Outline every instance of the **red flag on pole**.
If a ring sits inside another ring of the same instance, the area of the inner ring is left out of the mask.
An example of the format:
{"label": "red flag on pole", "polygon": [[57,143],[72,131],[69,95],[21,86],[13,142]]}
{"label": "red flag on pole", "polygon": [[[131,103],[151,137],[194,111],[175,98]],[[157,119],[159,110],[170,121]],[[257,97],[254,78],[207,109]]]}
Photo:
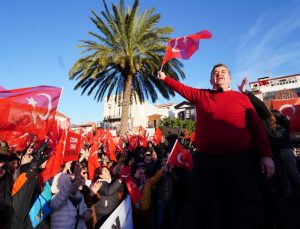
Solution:
{"label": "red flag on pole", "polygon": [[139,145],[139,135],[134,135],[130,136],[127,132],[126,135],[126,136],[128,140],[129,145],[128,148],[130,150],[135,150]]}
{"label": "red flag on pole", "polygon": [[153,142],[157,145],[161,142],[163,134],[161,130],[159,129],[161,128],[156,128],[155,131],[153,138]]}
{"label": "red flag on pole", "polygon": [[138,187],[138,186],[134,180],[131,176],[129,176],[124,180],[129,194],[133,203],[135,204],[141,197],[142,195]]}
{"label": "red flag on pole", "polygon": [[60,88],[49,86],[36,86],[38,87],[23,88],[11,90],[6,90],[0,91],[0,113],[2,117],[0,120],[0,130],[5,131],[19,131],[25,133],[29,133],[37,135],[41,139],[45,138],[45,137],[51,130],[62,89]]}
{"label": "red flag on pole", "polygon": [[208,30],[204,30],[194,34],[177,38],[172,38],[174,39],[169,40],[165,55],[162,64],[163,66],[170,58],[188,59],[192,56],[199,47],[199,40],[202,39],[209,39],[213,36],[212,35]]}
{"label": "red flag on pole", "polygon": [[59,141],[55,148],[53,153],[50,157],[47,163],[45,168],[42,173],[43,181],[44,182],[45,182],[52,177],[53,177],[58,173],[60,172],[61,166],[63,162],[63,158],[64,144],[65,140],[66,132],[67,131],[63,130],[60,136]]}
{"label": "red flag on pole", "polygon": [[120,140],[118,139],[111,138],[107,140],[107,149],[106,153],[110,160],[112,160],[116,162],[118,161],[116,157],[115,152],[117,148],[117,142]]}
{"label": "red flag on pole", "polygon": [[94,145],[96,144],[94,143],[91,149],[90,149],[88,161],[88,169],[89,179],[91,180],[95,179],[94,178],[95,169],[96,169],[101,166],[100,165],[98,158],[98,144]]}
{"label": "red flag on pole", "polygon": [[175,143],[168,159],[168,164],[171,164],[175,166],[184,168],[191,171],[192,169],[192,157],[189,151],[183,148],[177,139]]}
{"label": "red flag on pole", "polygon": [[134,204],[140,199],[142,195],[138,187],[138,186],[135,181],[131,176],[131,167],[129,166],[123,165],[120,167],[119,174],[120,178],[125,182],[128,192],[131,197],[131,199]]}

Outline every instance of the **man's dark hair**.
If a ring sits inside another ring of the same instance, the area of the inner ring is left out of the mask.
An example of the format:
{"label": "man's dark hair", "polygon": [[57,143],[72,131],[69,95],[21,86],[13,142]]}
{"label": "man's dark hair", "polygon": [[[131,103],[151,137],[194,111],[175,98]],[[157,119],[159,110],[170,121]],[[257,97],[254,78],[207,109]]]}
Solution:
{"label": "man's dark hair", "polygon": [[211,76],[213,72],[217,67],[222,67],[222,66],[226,68],[227,69],[230,76],[231,76],[231,74],[230,70],[225,64],[221,63],[214,65],[211,71]]}

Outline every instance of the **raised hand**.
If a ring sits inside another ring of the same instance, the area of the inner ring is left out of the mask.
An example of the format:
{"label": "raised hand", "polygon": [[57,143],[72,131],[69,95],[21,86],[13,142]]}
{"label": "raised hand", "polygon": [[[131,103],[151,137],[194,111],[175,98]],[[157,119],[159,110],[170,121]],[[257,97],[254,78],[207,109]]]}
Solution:
{"label": "raised hand", "polygon": [[158,71],[157,78],[160,80],[164,80],[166,76],[164,72],[160,71]]}
{"label": "raised hand", "polygon": [[240,85],[237,85],[238,88],[240,92],[245,93],[246,89],[246,85],[248,81],[246,76],[245,79],[244,77]]}
{"label": "raised hand", "polygon": [[102,182],[99,180],[98,180],[91,186],[91,190],[93,194],[96,194],[98,192],[102,185]]}

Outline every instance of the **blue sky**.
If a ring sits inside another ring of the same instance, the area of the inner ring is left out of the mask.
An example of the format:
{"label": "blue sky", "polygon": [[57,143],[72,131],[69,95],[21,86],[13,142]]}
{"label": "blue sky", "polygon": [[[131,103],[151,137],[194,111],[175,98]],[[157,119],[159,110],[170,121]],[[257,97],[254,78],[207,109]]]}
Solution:
{"label": "blue sky", "polygon": [[[160,26],[170,26],[175,29],[171,37],[176,37],[191,34],[207,28],[213,35],[212,40],[201,40],[199,50],[188,60],[183,60],[184,68],[187,77],[183,82],[194,87],[209,88],[209,76],[211,68],[214,64],[222,62],[228,65],[231,69],[233,80],[233,90],[244,75],[251,80],[255,80],[268,74],[273,77],[300,73],[300,2],[293,0],[253,0],[243,1],[229,0],[225,1],[217,0],[204,1],[198,0],[140,0],[140,11],[154,6],[155,12],[161,14]],[[103,103],[98,103],[93,100],[93,95],[89,97],[85,95],[81,96],[81,90],[73,91],[75,81],[68,80],[68,72],[76,60],[83,56],[76,46],[80,44],[79,40],[89,39],[88,31],[98,32],[89,18],[93,9],[99,13],[103,8],[102,1],[98,0],[18,0],[1,0],[0,7],[0,84],[7,89],[11,89],[42,85],[49,85],[62,87],[64,91],[61,98],[58,110],[71,118],[73,124],[88,121],[97,121],[103,119]],[[160,98],[158,103],[179,102],[183,100],[179,95],[168,101]],[[119,1],[107,0],[108,6]],[[132,4],[132,0],[125,0],[126,5]]]}

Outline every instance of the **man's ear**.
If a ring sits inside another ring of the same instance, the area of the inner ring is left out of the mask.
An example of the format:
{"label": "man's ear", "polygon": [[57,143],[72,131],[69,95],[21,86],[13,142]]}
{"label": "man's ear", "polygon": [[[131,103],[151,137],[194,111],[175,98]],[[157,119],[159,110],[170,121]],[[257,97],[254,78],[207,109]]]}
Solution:
{"label": "man's ear", "polygon": [[213,85],[213,81],[211,76],[210,80],[210,84]]}

